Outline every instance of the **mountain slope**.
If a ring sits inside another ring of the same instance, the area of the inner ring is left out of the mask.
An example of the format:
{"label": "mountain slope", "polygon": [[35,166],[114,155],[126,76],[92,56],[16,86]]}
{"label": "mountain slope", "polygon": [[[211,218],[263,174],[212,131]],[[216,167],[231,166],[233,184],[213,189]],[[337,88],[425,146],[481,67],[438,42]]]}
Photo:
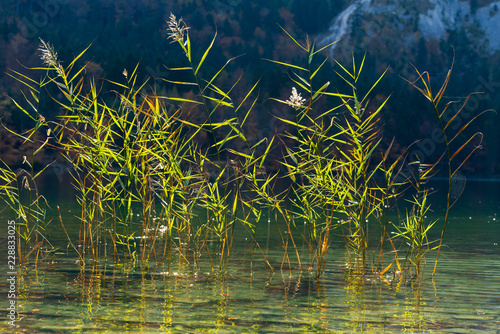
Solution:
{"label": "mountain slope", "polygon": [[390,35],[395,35],[399,37],[393,41],[395,46],[409,45],[419,42],[418,38],[423,37],[426,41],[433,40],[445,40],[450,32],[464,30],[467,37],[473,41],[476,47],[494,53],[500,50],[500,36],[498,32],[500,28],[500,1],[482,1],[480,5],[475,5],[477,1],[439,0],[423,0],[416,2],[397,0],[392,1],[356,0],[332,20],[330,27],[323,33],[318,36],[319,43],[323,45],[342,39],[331,48],[332,53],[337,54],[353,48],[365,48],[373,38],[378,38],[380,34],[391,31]]}

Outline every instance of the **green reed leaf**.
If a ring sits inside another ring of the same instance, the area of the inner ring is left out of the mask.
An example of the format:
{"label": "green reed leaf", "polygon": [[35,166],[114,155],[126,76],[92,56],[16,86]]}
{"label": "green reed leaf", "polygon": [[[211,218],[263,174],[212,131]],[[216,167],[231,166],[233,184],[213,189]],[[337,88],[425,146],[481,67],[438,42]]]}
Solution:
{"label": "green reed leaf", "polygon": [[287,150],[288,155],[297,166],[298,164],[298,162],[295,156],[295,153],[291,152],[288,147],[285,146],[286,152]]}
{"label": "green reed leaf", "polygon": [[192,67],[186,67],[172,68],[168,68],[168,67],[164,65],[164,66],[167,70],[176,71],[191,70],[192,70]]}
{"label": "green reed leaf", "polygon": [[277,61],[264,58],[264,60],[265,60],[281,65],[292,68],[300,69],[301,70],[306,71],[308,70],[302,67],[291,64],[286,63]]}
{"label": "green reed leaf", "polygon": [[238,151],[232,149],[228,149],[228,152],[232,153],[239,156],[246,158],[250,160],[253,160],[253,156],[246,154],[242,152],[238,152]]}
{"label": "green reed leaf", "polygon": [[[275,116],[275,118],[281,121],[292,125],[301,129],[305,129],[310,130],[309,128],[299,123],[289,120]],[[281,102],[287,104],[287,103],[283,101],[279,101]],[[275,100],[274,98],[273,100]],[[280,100],[276,100],[278,101]]]}
{"label": "green reed leaf", "polygon": [[78,54],[68,66],[68,68],[72,68],[76,61],[82,57],[85,53],[91,46],[93,44],[89,44],[80,54]]}
{"label": "green reed leaf", "polygon": [[[354,80],[356,79],[354,75],[342,66],[343,65],[339,63],[339,62],[335,60],[335,61],[344,71],[345,72]],[[338,72],[337,74],[343,78]],[[348,81],[344,79],[344,81],[348,82]]]}
{"label": "green reed leaf", "polygon": [[311,82],[312,80],[323,66],[326,62],[328,59],[328,57],[325,58],[325,59],[318,67],[313,73],[310,77]]}
{"label": "green reed leaf", "polygon": [[[75,73],[72,78],[68,81],[68,84],[72,83],[73,81],[74,80],[85,70],[88,64],[88,63],[83,66],[82,66],[80,70]],[[83,78],[82,79],[81,77],[80,82],[82,82]]]}
{"label": "green reed leaf", "polygon": [[309,51],[309,50],[296,41],[282,26],[278,24],[279,27],[293,40],[296,45],[297,45],[302,49],[307,52]]}
{"label": "green reed leaf", "polygon": [[206,95],[203,95],[203,97],[209,100],[213,101],[217,103],[217,105],[223,105],[228,107],[233,108],[233,105],[230,103],[226,102],[221,99],[214,98]]}
{"label": "green reed leaf", "polygon": [[308,92],[310,89],[298,81],[292,78],[290,78],[292,81],[293,82],[297,85],[303,89]]}
{"label": "green reed leaf", "polygon": [[174,101],[183,102],[198,104],[202,104],[204,103],[200,102],[189,99],[174,97],[159,96],[158,98],[161,98]]}
{"label": "green reed leaf", "polygon": [[373,89],[377,86],[381,79],[384,77],[388,70],[388,68],[387,68],[378,79],[372,86],[369,91],[365,94],[364,98],[362,99],[360,103],[362,104],[369,95]]}
{"label": "green reed leaf", "polygon": [[363,57],[362,61],[357,74],[356,77],[357,75],[356,81],[357,83],[357,81],[360,76],[365,62],[366,56],[366,51]]}
{"label": "green reed leaf", "polygon": [[242,55],[235,57],[234,57],[226,61],[226,62],[219,70],[210,80],[206,86],[202,89],[202,93],[204,92],[207,87],[211,85],[214,81],[225,68],[229,63],[236,59],[240,57]]}
{"label": "green reed leaf", "polygon": [[212,40],[212,41],[207,49],[203,55],[196,69],[194,75],[195,73],[195,77],[196,76],[198,72],[206,58],[214,43],[216,39],[217,35],[217,31],[216,31]]}
{"label": "green reed leaf", "polygon": [[[259,96],[257,96],[250,107],[245,115],[245,116],[241,123],[240,127],[243,127],[245,123],[248,116],[253,109],[255,105],[258,100]],[[241,104],[237,107],[239,108],[241,105]]]}
{"label": "green reed leaf", "polygon": [[[257,81],[247,93],[238,106],[235,110],[236,113],[240,108],[241,108],[244,103],[256,88],[260,82],[261,79],[257,80]],[[252,105],[252,108],[255,103],[255,100]],[[251,107],[249,111],[252,109]],[[246,120],[246,117],[245,118]]]}
{"label": "green reed leaf", "polygon": [[[6,74],[14,79],[19,82],[28,87],[32,90],[37,92],[38,94],[38,90],[33,87],[33,86],[22,80],[18,77],[14,76],[8,72]],[[39,83],[32,79],[20,73],[13,70],[10,71],[25,79],[28,81],[30,81],[36,85],[37,85],[38,87]]]}
{"label": "green reed leaf", "polygon": [[179,85],[188,85],[197,86],[197,84],[195,83],[189,82],[175,81],[169,80],[162,78],[163,81],[174,84]]}
{"label": "green reed leaf", "polygon": [[330,82],[325,83],[318,91],[314,92],[316,93],[312,96],[311,101],[312,99],[313,103],[317,96],[323,95],[324,91],[330,84]]}
{"label": "green reed leaf", "polygon": [[31,120],[36,121],[38,120],[34,118],[31,114],[18,104],[16,100],[12,98],[11,97],[11,101],[13,101],[17,108],[27,115]]}
{"label": "green reed leaf", "polygon": [[[186,45],[187,49],[185,49],[187,54],[188,60],[191,64],[192,63],[191,48],[191,41],[189,36],[189,32],[187,32],[186,35]],[[182,42],[180,41],[179,42],[182,46]],[[183,47],[184,49],[184,46]]]}
{"label": "green reed leaf", "polygon": [[313,55],[317,54],[317,53],[321,52],[326,49],[333,45],[334,44],[340,41],[340,40],[341,39],[337,40],[328,44],[314,52]]}
{"label": "green reed leaf", "polygon": [[223,91],[212,83],[206,86],[214,92],[220,95],[224,98],[230,101],[231,101],[231,98]]}
{"label": "green reed leaf", "polygon": [[314,52],[315,44],[313,43],[310,49],[308,57],[308,64],[310,65],[312,62],[313,57],[315,53]]}
{"label": "green reed leaf", "polygon": [[224,138],[218,142],[217,142],[211,146],[213,147],[217,147],[222,148],[226,142],[238,137],[240,136],[237,133],[236,135],[230,136],[229,135]]}

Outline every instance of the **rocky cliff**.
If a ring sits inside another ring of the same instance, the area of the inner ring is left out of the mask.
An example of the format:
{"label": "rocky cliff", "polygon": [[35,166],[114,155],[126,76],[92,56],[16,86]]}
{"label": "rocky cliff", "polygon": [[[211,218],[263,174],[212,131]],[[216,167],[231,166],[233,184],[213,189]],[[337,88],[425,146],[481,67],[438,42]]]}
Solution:
{"label": "rocky cliff", "polygon": [[433,40],[446,41],[451,32],[463,32],[467,38],[474,42],[474,47],[492,54],[500,50],[500,1],[488,1],[472,0],[468,1],[450,0],[420,0],[415,2],[402,0],[387,0],[383,1],[367,0],[355,0],[333,19],[329,29],[318,36],[319,43],[324,45],[338,40],[342,40],[331,47],[332,54],[338,54],[355,48],[365,48],[375,39],[380,38],[382,34],[392,37],[392,47],[402,47],[419,43],[420,38],[424,38],[426,42]]}

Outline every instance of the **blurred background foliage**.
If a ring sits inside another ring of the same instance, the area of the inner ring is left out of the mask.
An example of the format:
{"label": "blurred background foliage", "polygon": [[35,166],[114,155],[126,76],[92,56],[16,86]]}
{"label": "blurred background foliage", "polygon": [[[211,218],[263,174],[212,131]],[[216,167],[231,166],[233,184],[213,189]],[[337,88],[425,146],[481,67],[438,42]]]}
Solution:
{"label": "blurred background foliage", "polygon": [[[123,83],[123,69],[131,70],[139,63],[139,78],[145,80],[150,76],[149,87],[156,86],[157,94],[189,96],[193,92],[183,91],[161,79],[178,80],[167,68],[179,66],[182,61],[167,39],[166,22],[171,12],[184,19],[191,28],[190,32],[193,42],[206,48],[217,30],[218,36],[214,48],[204,65],[208,77],[230,58],[242,55],[221,73],[220,82],[235,82],[241,75],[241,83],[238,88],[243,95],[260,78],[260,101],[247,123],[249,138],[255,142],[276,132],[285,132],[287,127],[274,121],[271,116],[292,117],[292,110],[267,99],[271,96],[285,100],[290,95],[291,85],[286,70],[262,59],[276,59],[291,63],[300,63],[298,50],[280,28],[284,28],[299,40],[305,40],[307,35],[314,39],[327,31],[334,18],[355,1],[347,0],[293,0],[289,1],[205,0],[80,0],[76,1],[60,0],[41,1],[16,0],[0,7],[0,92],[0,113],[3,124],[20,132],[31,125],[15,107],[10,98],[20,96],[21,85],[4,73],[12,70],[27,73],[26,67],[36,67],[42,65],[37,52],[40,37],[53,44],[61,60],[69,62],[91,43],[92,45],[82,62],[89,62],[87,75]],[[352,62],[352,56],[367,52],[364,74],[367,85],[374,82],[386,68],[390,69],[373,96],[380,101],[392,95],[383,114],[384,141],[388,144],[396,137],[396,151],[402,152],[409,144],[426,152],[427,163],[435,160],[443,150],[433,148],[432,134],[437,125],[432,112],[420,94],[401,78],[414,79],[411,63],[422,71],[429,71],[432,79],[441,82],[454,59],[454,68],[449,90],[449,99],[463,100],[472,91],[485,92],[471,100],[469,116],[490,108],[497,109],[500,102],[500,84],[499,53],[485,51],[478,41],[482,36],[479,30],[476,35],[461,28],[448,30],[445,36],[439,39],[425,38],[418,30],[418,25],[405,25],[396,29],[391,22],[406,13],[403,7],[398,12],[381,20],[378,33],[366,38],[369,21],[376,18],[363,15],[354,16],[347,44],[332,57],[344,65]],[[485,135],[483,147],[463,169],[464,175],[475,177],[500,177],[498,116],[494,113],[489,113],[474,124],[470,131],[482,131]],[[12,166],[20,164],[24,155],[21,140],[1,129],[0,134],[0,158]],[[317,82],[331,81],[333,90],[341,92],[347,88],[335,71],[334,61],[318,77]],[[55,119],[60,111],[47,94],[41,101],[45,119]],[[53,160],[56,155],[49,151],[39,158],[40,167]],[[470,3],[471,12],[492,2],[476,0]],[[399,36],[404,33],[413,35],[413,43],[404,43]],[[267,166],[270,170],[277,168],[276,164]],[[220,121],[225,115],[214,115]],[[107,82],[102,79],[101,84],[106,87]],[[422,139],[421,143],[413,143],[417,139]]]}

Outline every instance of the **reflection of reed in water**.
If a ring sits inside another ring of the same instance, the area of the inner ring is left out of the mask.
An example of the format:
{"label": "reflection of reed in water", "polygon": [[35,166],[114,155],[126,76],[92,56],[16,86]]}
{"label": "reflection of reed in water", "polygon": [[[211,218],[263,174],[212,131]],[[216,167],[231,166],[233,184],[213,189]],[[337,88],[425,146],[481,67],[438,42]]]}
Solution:
{"label": "reflection of reed in water", "polygon": [[451,190],[450,195],[452,199],[456,199],[461,196],[461,195],[464,190],[466,182],[466,180],[465,176],[458,171],[452,178],[451,181]]}

